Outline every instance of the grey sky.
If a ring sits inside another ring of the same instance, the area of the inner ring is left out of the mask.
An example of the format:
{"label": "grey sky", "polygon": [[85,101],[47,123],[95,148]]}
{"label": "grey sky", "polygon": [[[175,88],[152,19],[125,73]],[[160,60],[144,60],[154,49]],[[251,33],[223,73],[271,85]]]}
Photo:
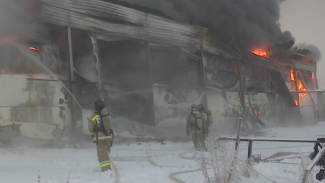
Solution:
{"label": "grey sky", "polygon": [[318,70],[317,75],[319,82],[319,87],[325,88],[325,10],[325,0],[285,0],[281,5],[281,15],[280,22],[282,30],[289,30],[293,35],[296,39],[296,43],[303,43],[312,44],[316,46],[320,49],[322,56],[322,60],[318,63],[317,68]]}

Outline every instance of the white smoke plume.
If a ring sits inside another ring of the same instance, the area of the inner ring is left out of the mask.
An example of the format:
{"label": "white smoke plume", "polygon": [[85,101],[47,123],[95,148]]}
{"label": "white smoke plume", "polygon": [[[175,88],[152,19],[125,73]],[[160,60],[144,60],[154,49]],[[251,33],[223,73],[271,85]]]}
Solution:
{"label": "white smoke plume", "polygon": [[312,44],[300,43],[302,44],[297,44],[296,47],[299,51],[299,49],[301,50],[305,49],[303,50],[309,50],[306,54],[307,57],[313,61],[317,63],[320,61],[321,57],[321,53],[318,47]]}

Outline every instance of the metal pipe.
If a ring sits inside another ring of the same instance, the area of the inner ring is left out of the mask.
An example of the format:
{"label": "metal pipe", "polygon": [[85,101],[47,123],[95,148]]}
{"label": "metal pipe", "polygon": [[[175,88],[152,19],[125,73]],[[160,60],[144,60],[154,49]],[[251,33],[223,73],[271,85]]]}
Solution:
{"label": "metal pipe", "polygon": [[242,123],[242,119],[240,116],[238,119],[237,133],[236,138],[235,150],[237,151],[239,146],[240,140],[240,136]]}
{"label": "metal pipe", "polygon": [[235,163],[237,159],[238,151],[240,140],[240,136],[242,124],[242,118],[240,117],[238,118],[237,133],[236,137],[235,150],[234,159],[233,159],[230,172],[229,173],[228,181],[232,180],[231,179],[231,178],[235,164]]}
{"label": "metal pipe", "polygon": [[248,165],[251,165],[252,151],[253,146],[253,142],[251,139],[248,144]]}
{"label": "metal pipe", "polygon": [[[306,143],[316,143],[318,142],[319,144],[319,141],[315,140],[308,140],[292,139],[275,139],[259,138],[242,138],[239,140],[244,141],[253,141],[270,142],[289,142]],[[222,137],[218,139],[222,140],[235,140],[238,138],[232,137]]]}

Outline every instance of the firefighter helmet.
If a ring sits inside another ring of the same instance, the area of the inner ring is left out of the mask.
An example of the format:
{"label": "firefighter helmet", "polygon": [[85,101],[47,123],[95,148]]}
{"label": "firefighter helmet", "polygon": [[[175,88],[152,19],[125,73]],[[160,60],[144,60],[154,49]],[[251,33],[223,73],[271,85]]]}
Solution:
{"label": "firefighter helmet", "polygon": [[95,111],[100,111],[105,108],[105,102],[103,100],[99,99],[95,101],[94,104]]}
{"label": "firefighter helmet", "polygon": [[192,104],[194,105],[191,105],[191,111],[197,111],[198,110],[198,106],[196,104]]}

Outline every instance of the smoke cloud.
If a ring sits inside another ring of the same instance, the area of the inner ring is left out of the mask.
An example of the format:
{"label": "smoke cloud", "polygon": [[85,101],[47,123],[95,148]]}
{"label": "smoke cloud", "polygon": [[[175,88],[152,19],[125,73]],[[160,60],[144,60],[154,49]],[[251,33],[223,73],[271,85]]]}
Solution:
{"label": "smoke cloud", "polygon": [[321,53],[318,47],[314,45],[310,44],[303,43],[301,44],[297,44],[295,47],[299,50],[307,50],[309,51],[305,51],[307,52],[303,54],[305,55],[313,61],[317,63],[320,61],[321,57]]}
{"label": "smoke cloud", "polygon": [[[235,44],[240,47],[250,49],[272,46],[279,41],[295,41],[290,32],[282,32],[279,26],[280,10],[280,0],[162,0],[158,1],[146,0],[121,0],[121,1],[152,9],[161,11],[162,13],[176,21],[202,26],[209,28],[209,31],[220,39],[225,43],[231,45]],[[113,3],[118,1],[109,0]]]}

